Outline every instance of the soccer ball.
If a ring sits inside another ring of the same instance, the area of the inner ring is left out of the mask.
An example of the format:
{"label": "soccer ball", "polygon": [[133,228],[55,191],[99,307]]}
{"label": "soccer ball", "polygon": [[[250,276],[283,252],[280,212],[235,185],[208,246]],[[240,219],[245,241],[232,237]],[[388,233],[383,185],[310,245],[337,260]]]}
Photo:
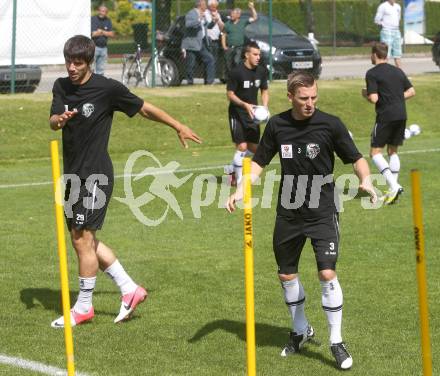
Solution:
{"label": "soccer ball", "polygon": [[409,129],[411,133],[411,136],[416,136],[420,134],[421,133],[421,129],[419,125],[415,124],[411,124],[413,125],[410,125]]}
{"label": "soccer ball", "polygon": [[262,122],[268,120],[270,115],[269,111],[263,106],[255,106],[254,109],[254,119],[260,122]]}
{"label": "soccer ball", "polygon": [[410,129],[406,128],[404,134],[404,138],[407,139],[411,138],[412,135]]}

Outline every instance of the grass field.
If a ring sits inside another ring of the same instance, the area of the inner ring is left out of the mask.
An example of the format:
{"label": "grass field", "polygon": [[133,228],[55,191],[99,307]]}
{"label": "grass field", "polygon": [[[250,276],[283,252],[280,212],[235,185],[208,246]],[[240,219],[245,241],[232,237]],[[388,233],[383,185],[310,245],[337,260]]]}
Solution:
{"label": "grass field", "polygon": [[[116,251],[121,261],[134,278],[149,289],[151,298],[136,311],[132,320],[119,326],[112,323],[120,305],[118,289],[103,274],[99,274],[94,297],[95,317],[92,323],[74,328],[76,370],[91,375],[245,375],[245,331],[242,211],[230,215],[218,207],[220,184],[214,204],[201,209],[201,218],[195,218],[191,204],[191,194],[195,177],[201,173],[222,176],[220,166],[230,161],[232,150],[228,128],[224,85],[207,88],[194,86],[190,88],[139,90],[137,94],[162,107],[189,125],[203,137],[204,145],[191,145],[189,150],[180,149],[173,131],[136,117],[130,120],[119,113],[115,118],[110,147],[117,175],[122,174],[127,157],[135,150],[149,150],[163,163],[175,160],[195,174],[182,187],[173,190],[182,210],[183,221],[170,211],[165,222],[155,227],[144,226],[136,219],[127,206],[113,199],[100,237]],[[438,184],[440,180],[440,130],[437,111],[440,94],[439,75],[412,77],[418,95],[408,103],[409,123],[419,123],[423,134],[407,141],[401,153],[401,182],[407,191],[397,205],[376,210],[363,210],[358,199],[346,202],[341,218],[342,241],[338,272],[344,293],[344,337],[355,360],[350,375],[422,375],[410,183],[410,168],[420,168],[422,178],[431,334],[434,374],[440,374],[440,285],[437,277],[440,273]],[[49,322],[61,314],[59,279],[52,194],[49,143],[60,135],[49,130],[47,122],[51,97],[41,95],[0,96],[0,207],[1,281],[0,300],[0,354],[36,361],[61,368],[65,367],[63,331],[51,330]],[[275,194],[271,209],[254,209],[255,277],[255,303],[258,375],[337,375],[327,343],[328,334],[320,296],[313,253],[308,243],[304,249],[299,270],[307,295],[306,312],[322,345],[308,345],[300,355],[283,359],[279,355],[290,327],[290,321],[276,274],[271,237],[274,220]],[[320,82],[320,109],[339,115],[352,132],[361,151],[367,154],[369,142],[368,136],[374,121],[374,108],[360,97],[361,80]],[[284,84],[276,83],[271,86],[271,113],[287,109]],[[74,252],[68,242],[70,284],[72,301],[78,290]],[[154,200],[144,208],[144,214],[152,218],[160,216],[165,207],[161,200]],[[32,375],[36,373],[0,364],[0,375]],[[124,197],[123,178],[117,178],[113,197]],[[350,172],[351,168],[337,161],[336,175]],[[147,190],[146,179],[133,184],[139,194]],[[147,160],[140,160],[135,169],[140,172]],[[255,187],[254,197],[261,197],[262,187]],[[267,170],[279,169],[275,161]]]}

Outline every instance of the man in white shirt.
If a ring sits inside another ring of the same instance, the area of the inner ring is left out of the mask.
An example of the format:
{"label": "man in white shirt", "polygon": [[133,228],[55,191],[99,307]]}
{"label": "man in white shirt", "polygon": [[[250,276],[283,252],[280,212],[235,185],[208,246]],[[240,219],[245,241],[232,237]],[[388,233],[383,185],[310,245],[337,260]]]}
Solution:
{"label": "man in white shirt", "polygon": [[205,18],[207,22],[207,31],[206,29],[209,44],[208,47],[216,62],[216,66],[220,65],[219,64],[219,51],[221,47],[221,33],[224,27],[224,24],[221,18],[220,14],[217,9],[218,7],[218,0],[208,0],[207,3],[208,8],[205,11]]}
{"label": "man in white shirt", "polygon": [[388,45],[388,58],[392,57],[394,59],[396,67],[401,68],[402,44],[402,40],[400,30],[399,28],[401,16],[401,6],[394,0],[388,0],[380,4],[377,10],[374,22],[382,27],[380,34],[380,41]]}

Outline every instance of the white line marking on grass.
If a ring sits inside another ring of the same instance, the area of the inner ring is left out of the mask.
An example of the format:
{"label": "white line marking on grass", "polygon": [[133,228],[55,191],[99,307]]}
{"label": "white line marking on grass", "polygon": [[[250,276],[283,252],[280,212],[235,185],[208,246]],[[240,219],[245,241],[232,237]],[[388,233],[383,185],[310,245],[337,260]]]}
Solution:
{"label": "white line marking on grass", "polygon": [[[196,172],[223,169],[225,165],[219,165],[215,166],[196,167],[190,168],[180,169],[176,171],[163,170],[159,172],[155,173],[151,173],[151,175],[156,175],[165,174],[171,172],[175,173]],[[0,189],[18,188],[25,187],[40,186],[53,184],[50,180],[45,182],[26,183],[14,184],[8,184],[0,185]],[[410,154],[427,153],[431,153],[440,152],[440,148],[431,148],[433,149],[414,150],[402,151],[397,154],[401,155]],[[122,178],[127,177],[125,174],[115,175],[115,178]],[[279,164],[279,161],[275,161],[270,164]],[[128,176],[133,177],[137,176],[137,174],[132,174]]]}
{"label": "white line marking on grass", "polygon": [[[38,362],[27,360],[20,358],[8,356],[4,354],[0,354],[0,363],[12,366],[37,372],[48,375],[54,376],[67,375],[67,371],[59,368],[43,364]],[[87,374],[75,372],[76,376],[87,376]]]}
{"label": "white line marking on grass", "polygon": [[[156,173],[151,173],[151,175],[159,175],[168,173],[172,172],[173,173],[198,172],[219,169],[223,169],[224,165],[219,166],[211,166],[199,167],[180,169],[176,171],[172,170],[163,170]],[[15,188],[25,187],[38,186],[49,185],[54,183],[51,181],[44,182],[26,183],[14,184],[10,184],[0,185],[0,189]],[[115,178],[124,178],[128,176],[133,177],[137,176],[137,174],[126,175],[124,174],[115,175]]]}

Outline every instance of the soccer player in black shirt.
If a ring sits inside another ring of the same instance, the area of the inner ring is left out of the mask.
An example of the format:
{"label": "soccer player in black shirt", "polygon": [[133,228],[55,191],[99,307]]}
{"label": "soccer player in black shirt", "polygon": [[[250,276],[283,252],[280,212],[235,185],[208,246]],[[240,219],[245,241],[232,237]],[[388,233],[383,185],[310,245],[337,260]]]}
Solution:
{"label": "soccer player in black shirt", "polygon": [[[78,258],[80,291],[76,302],[71,311],[71,322],[73,327],[93,318],[92,294],[95,286],[98,269],[103,271],[120,287],[122,298],[121,309],[114,322],[119,322],[128,318],[138,304],[148,296],[144,288],[136,284],[126,272],[111,249],[96,237],[96,231],[102,227],[106,211],[112,192],[114,179],[112,162],[108,153],[108,144],[114,111],[121,111],[131,117],[138,113],[145,118],[167,125],[175,129],[182,144],[187,147],[186,139],[201,143],[200,138],[189,128],[185,126],[160,109],[142,100],[117,81],[92,73],[91,66],[94,56],[95,46],[92,40],[84,36],[79,35],[71,38],[64,45],[64,55],[68,77],[56,79],[53,89],[53,97],[49,122],[52,130],[62,130],[64,175],[68,180],[66,185],[65,202],[74,205],[65,205],[65,215],[73,246]],[[64,320],[62,316],[50,324],[56,328],[64,326]]]}
{"label": "soccer player in black shirt", "polygon": [[261,91],[261,97],[262,105],[267,108],[269,100],[269,94],[266,68],[259,64],[260,60],[260,48],[256,42],[251,42],[243,48],[244,61],[232,70],[227,85],[227,97],[229,101],[229,122],[232,139],[236,146],[236,151],[233,158],[232,167],[226,165],[225,172],[230,174],[235,173],[235,180],[239,183],[241,179],[242,171],[242,160],[247,153],[255,153],[260,137],[260,129],[259,122],[254,119],[254,108],[258,103],[258,92]]}
{"label": "soccer player in black shirt", "polygon": [[[370,155],[374,163],[380,172],[386,179],[389,189],[384,198],[384,205],[392,204],[396,202],[403,189],[398,182],[398,176],[400,169],[400,160],[397,152],[399,146],[403,145],[404,135],[407,116],[406,111],[405,100],[415,96],[415,90],[405,74],[401,69],[387,63],[388,46],[384,43],[376,43],[372,48],[371,62],[376,66],[367,71],[366,76],[366,82],[367,88],[362,90],[363,96],[370,102],[375,104],[376,112],[376,121],[371,136],[371,144]],[[387,151],[389,158],[389,163],[382,154],[382,150],[387,144]]]}
{"label": "soccer player in black shirt", "polygon": [[[251,165],[252,182],[256,180],[275,155],[279,155],[282,173],[278,199],[276,222],[273,237],[274,252],[278,268],[278,275],[282,285],[285,300],[292,318],[293,329],[290,335],[290,340],[281,353],[282,357],[297,352],[314,334],[314,330],[307,320],[304,311],[305,296],[304,289],[299,279],[298,270],[300,255],[307,238],[310,238],[314,250],[320,283],[322,288],[322,305],[328,321],[330,336],[330,347],[339,368],[348,370],[352,365],[352,358],[343,342],[341,332],[343,297],[336,273],[339,243],[339,227],[333,176],[334,162],[334,153],[345,163],[351,163],[355,173],[361,182],[359,188],[369,193],[371,202],[376,202],[377,198],[369,177],[370,173],[367,161],[361,155],[352,140],[347,129],[340,119],[317,109],[318,89],[314,78],[309,72],[296,72],[289,75],[287,83],[288,96],[293,108],[272,117],[268,122]],[[235,193],[231,195],[227,203],[227,208],[231,213],[235,208],[235,202],[243,197],[242,184]]]}

